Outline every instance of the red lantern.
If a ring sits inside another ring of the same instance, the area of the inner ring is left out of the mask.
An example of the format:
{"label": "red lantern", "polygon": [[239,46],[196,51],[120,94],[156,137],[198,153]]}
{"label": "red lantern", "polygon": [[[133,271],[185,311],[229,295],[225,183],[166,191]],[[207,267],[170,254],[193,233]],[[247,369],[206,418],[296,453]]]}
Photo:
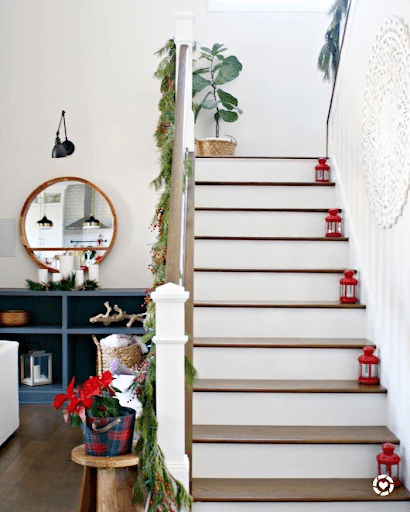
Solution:
{"label": "red lantern", "polygon": [[326,237],[342,237],[342,226],[341,228],[342,218],[338,214],[338,209],[329,209],[329,215],[325,218],[326,224]]}
{"label": "red lantern", "polygon": [[345,270],[344,275],[345,277],[340,280],[340,303],[357,303],[358,301],[357,294],[357,290],[358,280],[353,277],[354,271],[350,270]]}
{"label": "red lantern", "polygon": [[326,163],[326,158],[320,158],[318,159],[319,163],[315,167],[315,181],[318,182],[329,182],[330,180],[330,168]]}
{"label": "red lantern", "polygon": [[390,443],[384,443],[382,446],[382,453],[378,454],[376,457],[378,464],[378,475],[386,475],[392,478],[395,487],[401,487],[401,482],[399,478],[399,466],[401,457],[395,453],[394,454],[395,446]]}
{"label": "red lantern", "polygon": [[379,366],[380,359],[373,354],[375,349],[371,346],[367,346],[363,348],[363,354],[358,358],[359,364],[359,375],[358,382],[365,384],[379,384],[379,378],[378,374]]}

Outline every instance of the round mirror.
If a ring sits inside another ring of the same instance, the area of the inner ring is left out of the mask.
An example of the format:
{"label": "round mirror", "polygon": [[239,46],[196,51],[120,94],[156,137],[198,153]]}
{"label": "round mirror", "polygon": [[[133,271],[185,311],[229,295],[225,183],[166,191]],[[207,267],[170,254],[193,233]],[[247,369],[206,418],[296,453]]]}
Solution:
{"label": "round mirror", "polygon": [[115,210],[110,200],[98,187],[84,179],[75,177],[60,177],[44,183],[32,192],[24,204],[20,217],[20,236],[22,243],[29,255],[36,264],[53,272],[59,272],[59,257],[63,254],[70,254],[77,256],[76,260],[79,267],[87,267],[91,264],[100,263],[106,258],[115,241],[117,229],[117,222]]}

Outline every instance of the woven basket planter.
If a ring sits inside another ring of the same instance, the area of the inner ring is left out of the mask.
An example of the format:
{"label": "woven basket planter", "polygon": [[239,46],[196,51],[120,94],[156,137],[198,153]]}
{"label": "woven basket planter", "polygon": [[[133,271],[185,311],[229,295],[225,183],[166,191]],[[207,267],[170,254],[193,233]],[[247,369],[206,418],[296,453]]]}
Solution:
{"label": "woven basket planter", "polygon": [[126,347],[115,347],[111,348],[102,347],[100,342],[95,335],[92,335],[93,340],[97,348],[97,372],[100,377],[108,369],[111,363],[116,357],[124,366],[130,367],[139,365],[143,361],[143,356],[141,348],[137,343]]}
{"label": "woven basket planter", "polygon": [[196,156],[220,157],[223,156],[234,156],[235,148],[237,144],[236,140],[231,136],[227,136],[231,139],[214,138],[200,139],[195,141],[196,151]]}

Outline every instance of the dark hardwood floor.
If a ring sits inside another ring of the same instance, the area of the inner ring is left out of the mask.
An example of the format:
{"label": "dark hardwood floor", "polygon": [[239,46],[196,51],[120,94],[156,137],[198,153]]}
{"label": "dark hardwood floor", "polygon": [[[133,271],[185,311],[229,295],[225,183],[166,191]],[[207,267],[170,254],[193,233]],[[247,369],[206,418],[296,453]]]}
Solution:
{"label": "dark hardwood floor", "polygon": [[70,428],[63,420],[61,411],[56,411],[49,405],[21,405],[20,410],[20,427],[0,448],[0,512],[78,512],[78,498],[81,485],[82,468],[71,461],[71,449],[84,442],[80,428]]}

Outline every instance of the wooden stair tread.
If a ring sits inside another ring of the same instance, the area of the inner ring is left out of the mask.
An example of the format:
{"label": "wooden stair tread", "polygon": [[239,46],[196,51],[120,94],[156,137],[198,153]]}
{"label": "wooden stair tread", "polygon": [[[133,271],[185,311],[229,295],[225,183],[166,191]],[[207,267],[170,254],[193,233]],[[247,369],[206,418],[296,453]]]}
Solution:
{"label": "wooden stair tread", "polygon": [[194,501],[199,502],[345,502],[368,501],[410,501],[410,492],[404,487],[396,488],[390,495],[383,497],[378,496],[373,490],[372,484],[373,480],[368,478],[358,479],[274,479],[198,478],[194,478],[192,482],[192,492]]}
{"label": "wooden stair tread", "polygon": [[350,380],[287,380],[255,379],[251,380],[237,379],[196,379],[193,389],[196,392],[245,392],[268,393],[385,393],[388,391],[383,386],[360,384],[356,381]]}
{"label": "wooden stair tread", "polygon": [[196,159],[210,159],[215,160],[222,159],[245,160],[297,160],[295,161],[302,160],[310,160],[317,161],[319,157],[309,157],[303,156],[299,157],[291,156],[202,156],[196,155]]}
{"label": "wooden stair tread", "polygon": [[239,241],[294,241],[329,242],[346,242],[349,240],[348,237],[264,237],[242,236],[213,236],[199,235],[194,237],[195,240],[200,240]]}
{"label": "wooden stair tread", "polygon": [[345,269],[318,269],[314,268],[310,269],[294,268],[285,268],[281,269],[277,268],[195,268],[193,272],[235,273],[304,273],[327,274],[343,274]]}
{"label": "wooden stair tread", "polygon": [[239,348],[332,348],[339,349],[343,348],[350,349],[355,348],[360,349],[365,346],[376,346],[371,342],[362,338],[272,338],[194,338],[194,347]]}
{"label": "wooden stair tread", "polygon": [[[194,211],[220,212],[276,212],[299,213],[328,213],[330,209],[322,208],[248,208],[226,207],[196,207]],[[342,211],[341,209],[338,209],[338,213]]]}
{"label": "wooden stair tread", "polygon": [[388,443],[398,444],[399,440],[387,427],[381,426],[260,426],[238,425],[193,425],[193,442],[200,443],[235,443],[258,444],[377,444]]}
{"label": "wooden stair tread", "polygon": [[255,186],[290,187],[334,187],[336,182],[288,182],[266,181],[196,181],[195,184],[197,186]]}
{"label": "wooden stair tread", "polygon": [[283,308],[322,309],[365,309],[367,305],[358,303],[354,304],[342,304],[336,301],[277,301],[273,302],[259,301],[246,302],[248,301],[207,301],[194,302],[194,307],[203,308],[260,308],[264,309],[269,308]]}

